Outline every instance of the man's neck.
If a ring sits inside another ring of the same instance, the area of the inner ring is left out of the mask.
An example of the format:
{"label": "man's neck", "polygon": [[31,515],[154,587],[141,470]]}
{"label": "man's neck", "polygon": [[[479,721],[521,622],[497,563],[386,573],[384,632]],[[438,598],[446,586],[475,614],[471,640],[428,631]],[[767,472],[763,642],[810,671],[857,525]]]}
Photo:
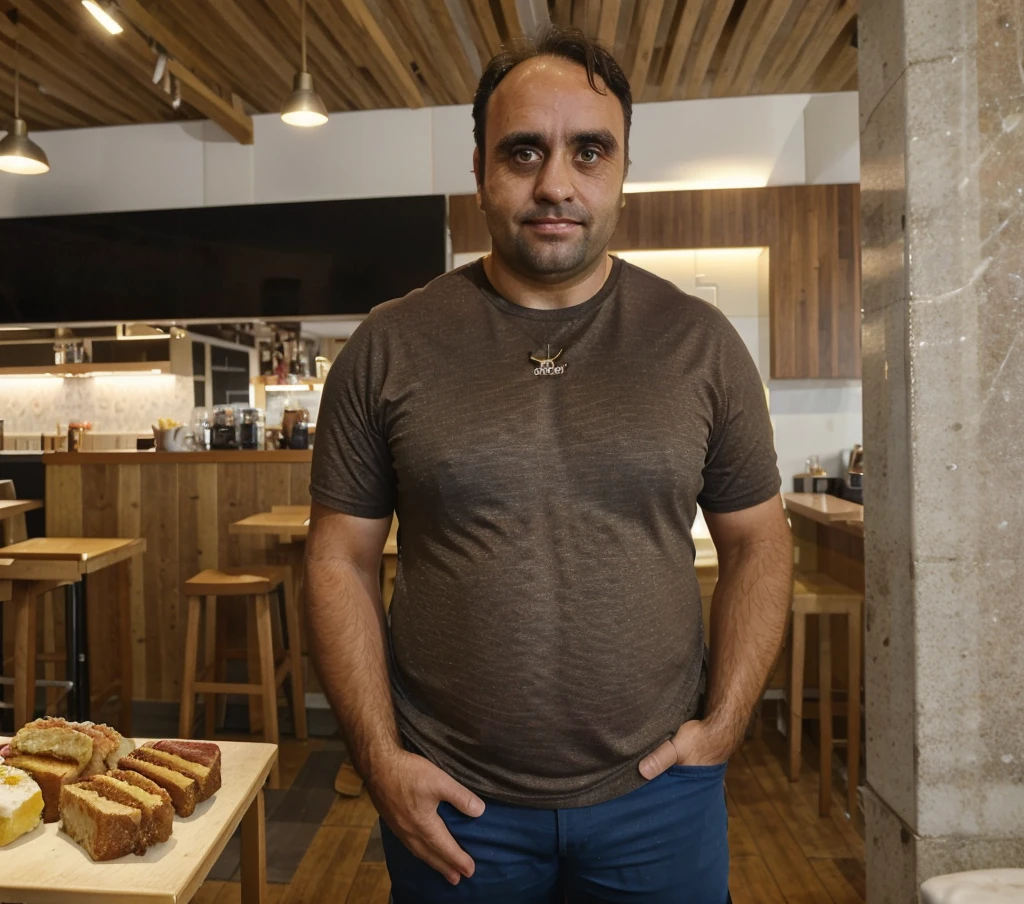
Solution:
{"label": "man's neck", "polygon": [[601,255],[587,271],[557,284],[531,280],[509,268],[492,252],[482,260],[485,272],[494,289],[506,300],[524,307],[542,309],[554,309],[570,307],[582,303],[597,294],[611,273],[613,259],[606,253]]}

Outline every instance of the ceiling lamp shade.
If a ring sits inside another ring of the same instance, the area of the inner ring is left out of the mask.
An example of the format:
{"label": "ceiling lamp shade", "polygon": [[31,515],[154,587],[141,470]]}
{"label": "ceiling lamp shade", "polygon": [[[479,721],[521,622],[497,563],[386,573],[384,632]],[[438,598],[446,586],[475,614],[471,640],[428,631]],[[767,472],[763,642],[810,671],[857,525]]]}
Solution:
{"label": "ceiling lamp shade", "polygon": [[28,137],[28,129],[24,120],[15,118],[11,131],[0,142],[0,171],[23,175],[38,175],[48,172],[50,168],[46,153]]}
{"label": "ceiling lamp shade", "polygon": [[306,53],[305,11],[306,2],[302,0],[300,8],[300,32],[301,66],[294,79],[293,91],[283,107],[281,115],[282,120],[289,125],[308,128],[322,125],[327,122],[328,114],[323,101],[313,88],[312,77],[307,69]]}
{"label": "ceiling lamp shade", "polygon": [[[46,153],[28,137],[28,130],[26,122],[20,118],[20,46],[16,38],[15,49],[14,107],[14,116],[10,131],[0,142],[0,171],[20,175],[37,175],[47,173],[50,168]],[[12,18],[12,23],[17,23],[16,13]]]}
{"label": "ceiling lamp shade", "polygon": [[314,127],[326,123],[328,117],[326,108],[321,98],[313,89],[311,74],[303,71],[296,74],[294,80],[294,90],[282,109],[281,117],[284,122],[290,125],[302,127]]}

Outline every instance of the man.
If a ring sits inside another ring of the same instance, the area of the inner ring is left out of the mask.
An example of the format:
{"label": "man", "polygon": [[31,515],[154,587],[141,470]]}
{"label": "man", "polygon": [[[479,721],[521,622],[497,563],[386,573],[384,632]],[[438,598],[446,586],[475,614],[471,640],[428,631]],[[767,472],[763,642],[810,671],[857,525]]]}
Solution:
{"label": "man", "polygon": [[[631,110],[629,83],[611,56],[577,32],[551,30],[530,49],[497,57],[483,74],[474,105],[478,194],[493,240],[493,253],[369,314],[332,367],[320,411],[311,486],[314,502],[306,563],[311,637],[323,684],[340,721],[353,760],[379,812],[395,904],[456,901],[521,904],[604,901],[723,903],[727,900],[728,856],[723,776],[778,652],[788,609],[791,555],[762,384],[739,337],[718,310],[607,254],[622,203]],[[707,670],[691,528],[698,503],[704,508],[720,562]],[[401,560],[388,624],[380,606],[377,571],[393,508],[400,520]]]}

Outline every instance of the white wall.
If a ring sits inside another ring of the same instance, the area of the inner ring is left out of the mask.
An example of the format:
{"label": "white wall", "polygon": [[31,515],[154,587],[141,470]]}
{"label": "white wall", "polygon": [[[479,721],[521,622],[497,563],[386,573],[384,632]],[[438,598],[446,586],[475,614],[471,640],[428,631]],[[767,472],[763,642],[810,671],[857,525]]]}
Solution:
{"label": "white wall", "polygon": [[860,183],[860,169],[858,117],[858,96],[855,91],[831,95],[818,95],[810,98],[804,110],[805,182],[812,184]]}
{"label": "white wall", "polygon": [[[255,116],[255,144],[242,147],[209,122],[171,123],[36,133],[36,138],[50,156],[51,172],[38,178],[0,174],[0,217],[366,197],[467,193],[474,191],[472,122],[468,105],[410,110],[384,110],[335,114],[322,129],[303,130],[285,126],[277,115]],[[850,164],[858,145],[856,94],[811,94],[637,104],[635,108],[630,153],[633,160],[626,187],[632,190],[807,183],[809,158],[815,166],[814,179],[821,177],[820,159],[834,160],[824,171],[837,181],[857,181],[856,167]],[[816,137],[825,122],[843,146],[809,152],[805,146],[809,121]],[[805,114],[813,100],[810,120]]]}

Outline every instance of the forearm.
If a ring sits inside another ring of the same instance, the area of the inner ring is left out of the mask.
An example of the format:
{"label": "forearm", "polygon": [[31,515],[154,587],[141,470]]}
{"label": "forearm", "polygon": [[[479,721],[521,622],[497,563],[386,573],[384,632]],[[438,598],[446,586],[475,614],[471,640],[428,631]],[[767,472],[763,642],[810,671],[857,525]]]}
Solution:
{"label": "forearm", "polygon": [[745,544],[719,558],[720,577],[714,593],[711,612],[711,635],[707,701],[705,720],[726,738],[731,750],[739,745],[753,709],[760,697],[781,648],[791,597],[792,554],[787,529],[774,536]]}
{"label": "forearm", "polygon": [[311,555],[306,561],[306,594],[311,653],[326,695],[337,717],[355,768],[367,783],[371,781],[375,764],[401,748],[392,702],[388,675],[386,626],[376,575],[368,574],[344,559]]}

